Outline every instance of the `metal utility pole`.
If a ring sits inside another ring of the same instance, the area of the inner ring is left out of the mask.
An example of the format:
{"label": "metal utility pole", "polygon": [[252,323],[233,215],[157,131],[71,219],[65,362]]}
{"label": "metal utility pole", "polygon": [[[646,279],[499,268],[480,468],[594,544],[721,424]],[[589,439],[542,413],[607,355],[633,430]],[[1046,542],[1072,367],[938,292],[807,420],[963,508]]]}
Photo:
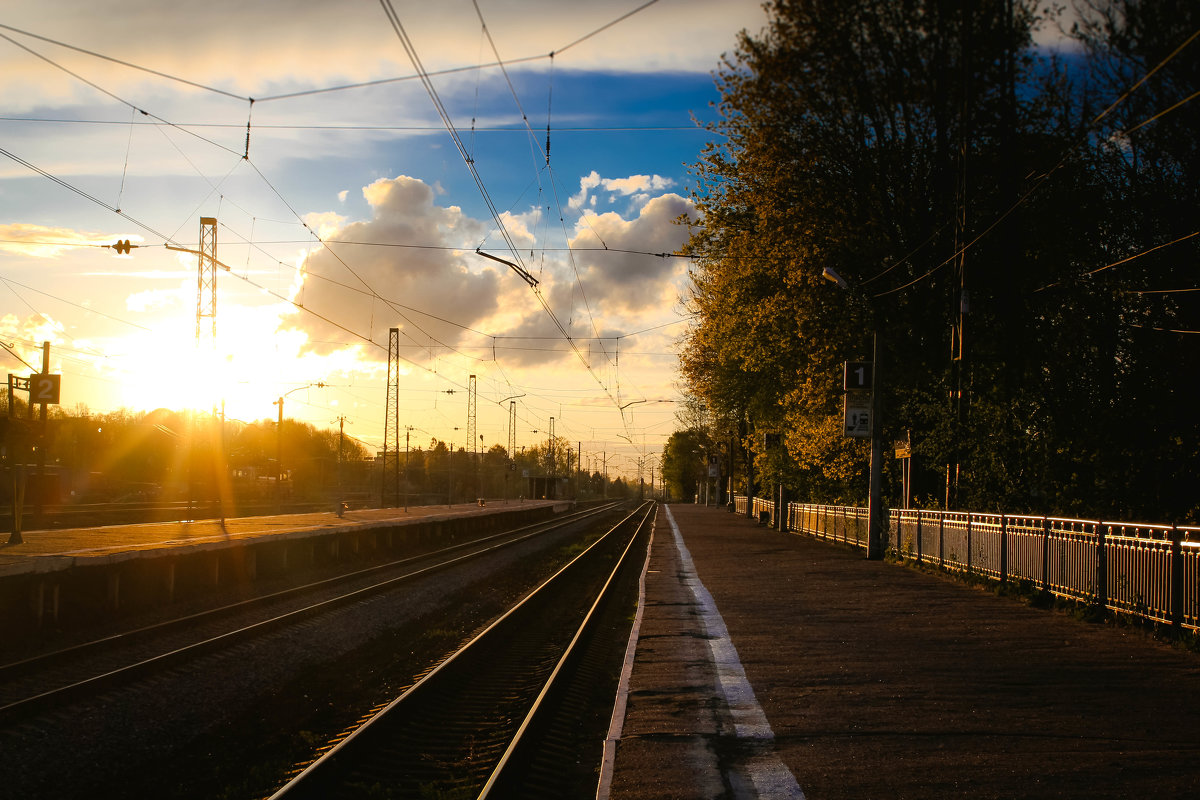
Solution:
{"label": "metal utility pole", "polygon": [[[968,227],[968,163],[972,133],[970,125],[973,102],[970,83],[972,73],[971,48],[971,15],[964,13],[963,22],[965,30],[961,38],[960,58],[963,83],[958,160],[955,183],[954,245],[957,256],[954,261],[954,267],[958,280],[957,295],[952,302],[951,317],[951,371],[950,407],[953,413],[954,439],[958,441],[967,418],[969,399],[963,396],[969,389],[969,373],[965,356],[966,336],[965,326],[970,309],[970,297],[967,272],[967,248],[964,243],[971,237]],[[946,468],[945,511],[957,507],[961,467],[966,453],[951,451],[951,461]]]}
{"label": "metal utility pole", "polygon": [[[452,468],[453,450],[453,435],[448,437],[449,442],[447,446],[447,467],[448,471],[447,504],[448,508],[452,507],[453,485],[453,472]],[[457,426],[452,430],[457,431]]]}
{"label": "metal utility pole", "polygon": [[409,439],[412,426],[406,426],[406,441],[405,458],[404,481],[405,486],[404,491],[404,511],[408,512],[408,493],[409,483],[408,479],[409,457]]}
{"label": "metal utility pole", "polygon": [[216,230],[217,220],[213,217],[200,217],[200,243],[197,280],[196,343],[199,349],[204,327],[203,323],[206,318],[211,321],[211,336],[215,347],[216,329],[216,268],[217,234]]}
{"label": "metal utility pole", "polygon": [[550,417],[550,440],[546,445],[546,462],[550,470],[546,475],[547,479],[553,481],[554,479],[554,417]]}
{"label": "metal utility pole", "polygon": [[479,473],[477,440],[477,390],[476,375],[472,374],[469,377],[467,419],[467,432],[468,452],[472,454],[472,459],[474,463],[474,485],[476,498],[482,497],[479,491]]}
{"label": "metal utility pole", "polygon": [[278,406],[276,462],[275,503],[277,513],[281,511],[282,460],[282,432],[284,399],[281,395],[276,402]]}
{"label": "metal utility pole", "polygon": [[511,400],[509,408],[508,435],[508,448],[507,455],[508,461],[507,470],[505,474],[505,500],[508,500],[508,491],[510,478],[516,467],[516,415],[515,400]]}
{"label": "metal utility pole", "polygon": [[336,419],[339,423],[339,440],[337,460],[337,485],[339,496],[339,502],[341,502],[343,491],[344,430],[344,424],[346,420],[346,416],[340,416]]}
{"label": "metal utility pole", "polygon": [[510,402],[509,411],[508,434],[508,451],[507,455],[511,462],[515,462],[517,446],[516,441],[516,415],[515,400]]}
{"label": "metal utility pole", "polygon": [[281,503],[281,491],[283,471],[282,466],[282,434],[284,399],[294,392],[313,387],[324,388],[325,384],[321,382],[315,382],[289,390],[272,403],[278,406],[276,461],[275,505],[278,513]]}
{"label": "metal utility pole", "polygon": [[[47,402],[41,401],[39,405],[39,418],[36,472],[38,479],[38,490],[35,496],[34,513],[35,527],[43,527],[46,482],[45,477],[47,427]],[[48,375],[50,367],[50,341],[43,341],[43,354],[41,375]],[[33,392],[31,391],[31,403],[33,399]]]}
{"label": "metal utility pole", "polygon": [[387,488],[393,488],[393,507],[399,503],[398,432],[399,428],[398,405],[399,361],[399,329],[394,327],[389,329],[388,365],[385,410],[385,423],[383,459],[381,474],[381,507],[387,507]]}
{"label": "metal utility pole", "polygon": [[[869,300],[857,290],[850,287],[844,279],[833,270],[826,267],[822,276],[859,298],[865,304],[870,320],[872,335],[872,361],[869,365],[858,362],[847,362],[843,388],[848,392],[846,404],[846,435],[861,438],[865,435],[870,438],[870,471],[868,495],[867,559],[874,560],[883,559],[883,532],[886,525],[886,513],[883,507],[881,494],[883,433],[881,418],[883,386],[881,362],[882,348],[880,344],[875,310]],[[865,427],[861,419],[853,417],[849,394],[869,392],[868,405]]]}
{"label": "metal utility pole", "polygon": [[874,380],[871,392],[871,422],[872,428],[870,462],[867,559],[877,560],[883,558],[883,548],[882,544],[885,521],[881,494],[883,433],[881,425],[881,404],[883,384],[881,374],[879,336],[876,330],[872,335],[874,374]]}
{"label": "metal utility pole", "polygon": [[[10,373],[8,377],[8,438],[6,442],[8,459],[11,475],[12,504],[11,509],[11,529],[8,544],[22,544],[22,514],[26,482],[25,474],[26,446],[24,432],[18,433],[14,394],[17,389],[29,390],[29,379],[16,376]],[[27,412],[31,414],[32,404],[27,402]]]}

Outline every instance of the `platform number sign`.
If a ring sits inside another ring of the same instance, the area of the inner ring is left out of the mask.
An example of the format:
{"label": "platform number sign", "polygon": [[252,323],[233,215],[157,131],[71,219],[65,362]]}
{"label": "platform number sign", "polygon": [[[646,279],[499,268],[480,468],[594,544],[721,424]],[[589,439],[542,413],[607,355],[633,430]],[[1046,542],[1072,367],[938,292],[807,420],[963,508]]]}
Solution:
{"label": "platform number sign", "polygon": [[60,404],[61,375],[53,374],[39,374],[30,375],[29,382],[30,404]]}
{"label": "platform number sign", "polygon": [[845,361],[844,386],[844,391],[871,391],[873,383],[873,362],[861,361]]}

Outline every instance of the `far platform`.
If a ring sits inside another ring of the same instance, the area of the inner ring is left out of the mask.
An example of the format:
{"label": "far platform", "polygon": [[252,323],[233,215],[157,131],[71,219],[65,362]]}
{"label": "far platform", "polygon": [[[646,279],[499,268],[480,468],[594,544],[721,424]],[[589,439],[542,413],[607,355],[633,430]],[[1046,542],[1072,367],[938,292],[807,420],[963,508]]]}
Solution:
{"label": "far platform", "polygon": [[444,506],[349,510],[341,517],[332,511],[276,515],[23,531],[21,544],[0,544],[0,641],[40,631],[93,625],[99,618],[137,609],[156,609],[186,597],[223,592],[231,597],[245,592],[262,577],[283,577],[359,554],[417,552],[420,548],[449,545],[481,532],[498,531],[540,521],[574,505],[570,500],[502,500],[480,505],[476,502]]}
{"label": "far platform", "polygon": [[60,529],[26,530],[22,532],[23,543],[11,545],[0,540],[0,578],[21,574],[52,572],[76,566],[110,563],[131,558],[160,555],[169,550],[187,551],[218,549],[264,537],[291,539],[343,531],[358,531],[468,517],[483,517],[516,510],[568,506],[569,501],[527,500],[499,500],[480,507],[476,502],[464,504],[349,510],[340,519],[334,511],[261,516],[130,524]]}

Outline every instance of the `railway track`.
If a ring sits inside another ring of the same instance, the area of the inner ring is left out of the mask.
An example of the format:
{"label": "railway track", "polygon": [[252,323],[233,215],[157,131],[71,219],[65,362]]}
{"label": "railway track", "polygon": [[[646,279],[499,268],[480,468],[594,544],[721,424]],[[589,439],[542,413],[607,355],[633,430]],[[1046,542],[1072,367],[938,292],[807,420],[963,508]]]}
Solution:
{"label": "railway track", "polygon": [[341,797],[559,797],[595,793],[594,771],[586,759],[576,766],[581,741],[592,744],[597,765],[613,694],[606,690],[600,703],[595,696],[605,674],[614,675],[627,639],[631,585],[636,586],[655,505],[648,503],[638,508],[500,617],[392,700],[361,719],[272,795],[272,800]]}
{"label": "railway track", "polygon": [[114,687],[257,637],[290,624],[294,625],[335,608],[402,587],[409,582],[490,554],[611,511],[612,504],[378,565],[143,627],[10,663],[0,665],[0,723],[11,722],[106,691]]}

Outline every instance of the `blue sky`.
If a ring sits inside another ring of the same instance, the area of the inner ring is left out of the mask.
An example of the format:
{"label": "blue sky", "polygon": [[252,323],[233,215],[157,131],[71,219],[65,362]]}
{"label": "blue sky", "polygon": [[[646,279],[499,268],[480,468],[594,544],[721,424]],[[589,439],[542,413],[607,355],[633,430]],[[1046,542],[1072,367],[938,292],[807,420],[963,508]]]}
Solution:
{"label": "blue sky", "polygon": [[[380,6],[370,3],[216,2],[197,9],[153,0],[8,4],[0,33],[0,165],[0,336],[30,363],[38,363],[41,341],[52,341],[52,371],[63,374],[63,405],[97,411],[226,403],[231,417],[250,420],[274,416],[271,400],[290,390],[286,414],[324,428],[344,414],[351,434],[374,447],[382,444],[388,327],[402,328],[401,419],[431,437],[461,438],[469,374],[479,380],[479,429],[488,445],[507,442],[507,397],[519,396],[520,445],[540,441],[553,415],[557,433],[595,455],[607,452],[612,472],[631,474],[636,459],[657,453],[672,429],[677,392],[674,341],[685,325],[678,299],[686,289],[686,264],[641,253],[671,252],[687,235],[673,220],[690,211],[687,170],[708,139],[688,118],[711,115],[712,74],[740,28],[760,29],[766,18],[756,1],[664,0],[655,3],[501,2],[392,3],[426,71],[461,70],[430,79],[518,253],[508,253],[497,223],[420,80],[398,80],[360,88],[271,99],[281,94],[412,75],[415,69]],[[163,246],[197,247],[199,216],[218,217],[218,257],[232,269],[218,276],[218,341],[195,349],[196,259]],[[541,281],[535,292],[509,268],[474,254],[475,247],[521,263]],[[96,247],[120,238],[144,245],[127,257]],[[33,37],[29,33],[126,62],[119,64]],[[23,375],[27,368],[5,351],[9,371]],[[543,156],[549,117],[550,167]],[[492,66],[498,52],[508,75]]]}

